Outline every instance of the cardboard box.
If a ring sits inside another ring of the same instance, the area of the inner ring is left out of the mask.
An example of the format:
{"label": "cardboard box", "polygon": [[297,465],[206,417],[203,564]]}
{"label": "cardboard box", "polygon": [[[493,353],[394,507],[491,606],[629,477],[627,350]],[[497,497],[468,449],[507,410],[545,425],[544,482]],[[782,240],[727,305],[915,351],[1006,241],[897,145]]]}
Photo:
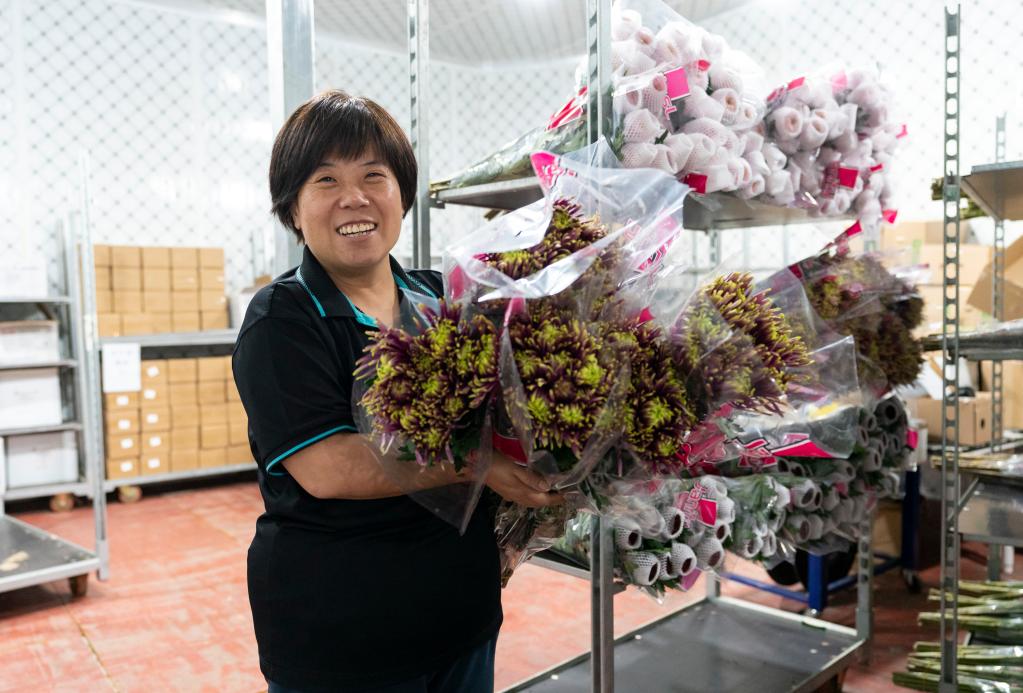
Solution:
{"label": "cardboard box", "polygon": [[181,449],[173,448],[170,454],[170,470],[173,472],[178,472],[196,469],[199,467],[199,452],[197,448],[191,449]]}
{"label": "cardboard box", "polygon": [[195,332],[199,331],[201,325],[199,313],[172,313],[172,322],[173,332]]}
{"label": "cardboard box", "polygon": [[96,302],[96,310],[98,314],[113,313],[113,294],[112,290],[106,289],[97,289],[95,294]]}
{"label": "cardboard box", "polygon": [[[932,220],[930,221],[902,221],[893,226],[886,225],[882,228],[881,239],[881,249],[886,250],[908,250],[913,251],[923,244],[942,245],[944,240],[944,220]],[[974,238],[973,230],[968,220],[961,220],[959,230],[961,244],[967,244],[972,242]]]}
{"label": "cardboard box", "polygon": [[0,371],[0,425],[6,428],[30,427],[59,424],[63,422],[63,411],[59,370],[55,368],[37,368]]}
{"label": "cardboard box", "polygon": [[170,430],[170,446],[172,451],[180,449],[188,450],[195,449],[199,449],[200,435],[200,428],[196,426],[191,427],[175,427]]}
{"label": "cardboard box", "polygon": [[144,455],[140,460],[140,473],[143,475],[149,475],[164,474],[170,472],[170,451],[165,451],[159,454],[154,454]]}
{"label": "cardboard box", "polygon": [[170,408],[166,406],[143,406],[140,411],[140,430],[144,433],[169,431],[171,427],[171,415]]}
{"label": "cardboard box", "polygon": [[101,290],[112,291],[112,275],[111,268],[107,267],[97,267],[95,270],[95,286],[97,291]]}
{"label": "cardboard box", "polygon": [[150,432],[145,434],[141,435],[142,453],[143,457],[153,454],[160,454],[170,449],[170,436],[162,432]]}
{"label": "cardboard box", "polygon": [[226,465],[226,446],[217,448],[203,449],[199,450],[199,468],[211,468],[222,467]]}
{"label": "cardboard box", "polygon": [[140,394],[140,406],[165,406],[168,402],[169,385],[156,385],[150,384],[144,386]]}
{"label": "cardboard box", "polygon": [[161,334],[169,333],[173,332],[173,323],[172,314],[168,312],[164,312],[162,313],[151,313],[150,315],[153,325],[154,333]]}
{"label": "cardboard box", "polygon": [[890,555],[899,556],[901,552],[902,526],[902,506],[900,501],[885,499],[878,502],[878,506],[873,523],[873,545],[874,551]]}
{"label": "cardboard box", "polygon": [[206,312],[227,311],[227,298],[222,291],[216,290],[200,290],[200,312]]}
{"label": "cardboard box", "polygon": [[205,357],[197,359],[197,380],[200,382],[223,381],[224,377],[222,357]]}
{"label": "cardboard box", "polygon": [[139,392],[119,392],[117,393],[104,393],[104,411],[111,412],[115,410],[139,410]]}
{"label": "cardboard box", "polygon": [[226,402],[226,388],[223,380],[215,380],[217,381],[202,382],[198,383],[198,402],[201,404],[221,404]]}
{"label": "cardboard box", "polygon": [[69,431],[8,437],[5,446],[6,488],[21,488],[56,483],[73,482],[79,480],[79,458],[75,433]]}
{"label": "cardboard box", "polygon": [[110,313],[106,314],[97,314],[97,328],[100,337],[114,337],[121,336],[121,316],[115,313]]}
{"label": "cardboard box", "polygon": [[201,312],[201,330],[222,330],[228,328],[228,315],[226,309],[214,312]]}
{"label": "cardboard box", "polygon": [[141,252],[139,247],[135,246],[115,246],[110,246],[111,266],[116,267],[141,268]]}
{"label": "cardboard box", "polygon": [[230,402],[226,405],[228,412],[228,421],[230,424],[241,423],[247,423],[247,415],[243,406],[240,402]]}
{"label": "cardboard box", "polygon": [[[959,439],[961,445],[983,445],[989,443],[991,439],[990,421],[991,407],[990,393],[979,393],[976,398],[960,398],[960,420]],[[914,417],[924,420],[927,425],[929,440],[940,442],[942,435],[942,401],[930,398],[915,398],[907,401],[909,411]]]}
{"label": "cardboard box", "polygon": [[142,272],[140,267],[114,267],[112,270],[112,280],[111,285],[113,290],[117,292],[142,291]]}
{"label": "cardboard box", "polygon": [[233,378],[231,378],[226,381],[226,397],[228,402],[235,402],[240,403],[241,401],[240,393],[238,391],[237,386]]}
{"label": "cardboard box", "polygon": [[105,415],[105,429],[108,435],[124,435],[136,433],[140,432],[140,415],[138,410],[122,409],[109,410]]}
{"label": "cardboard box", "polygon": [[[57,321],[48,320],[21,320],[0,322],[0,365],[7,366],[40,363],[61,359],[60,344]],[[217,369],[222,372],[222,365],[218,356]]]}
{"label": "cardboard box", "polygon": [[[943,287],[937,286],[918,286],[917,290],[924,301],[924,316],[922,324],[917,330],[917,334],[934,334],[942,332]],[[959,324],[961,330],[973,329],[981,325],[985,321],[985,316],[981,311],[966,303],[965,298],[971,287],[960,287]]]}
{"label": "cardboard box", "polygon": [[147,269],[143,272],[142,283],[143,291],[150,292],[160,292],[165,293],[170,291],[172,287],[171,272],[170,268]]}
{"label": "cardboard box", "polygon": [[228,447],[229,442],[229,427],[225,424],[213,424],[211,425],[203,424],[200,429],[200,449],[211,449]]}
{"label": "cardboard box", "polygon": [[199,291],[199,271],[195,268],[176,268],[171,270],[171,287],[173,291]]}
{"label": "cardboard box", "polygon": [[104,244],[93,244],[93,262],[96,267],[109,267],[111,264],[111,246]]}
{"label": "cardboard box", "polygon": [[115,290],[113,293],[114,312],[122,315],[127,313],[134,314],[138,314],[143,312],[142,291],[119,291]]}
{"label": "cardboard box", "polygon": [[157,313],[171,313],[172,309],[172,298],[170,292],[161,290],[159,291],[143,291],[143,307],[145,312],[150,314]]}
{"label": "cardboard box", "polygon": [[154,332],[150,316],[145,313],[126,313],[121,315],[122,325],[121,333],[125,336],[151,334]]}
{"label": "cardboard box", "polygon": [[245,445],[248,441],[248,435],[247,422],[232,422],[229,426],[229,445]]}
{"label": "cardboard box", "polygon": [[169,269],[171,265],[170,249],[166,247],[159,247],[150,246],[141,248],[141,255],[142,267],[148,271],[156,269]]}
{"label": "cardboard box", "polygon": [[147,384],[158,385],[166,385],[169,381],[167,360],[163,359],[148,359],[141,362],[141,381],[144,388]]}
{"label": "cardboard box", "polygon": [[173,428],[198,427],[201,423],[200,408],[198,404],[192,404],[188,405],[171,405],[171,420]]}
{"label": "cardboard box", "polygon": [[[1005,250],[1004,312],[1003,320],[1009,321],[1023,318],[1023,238],[1019,238]],[[993,270],[990,263],[983,271],[968,298],[969,304],[988,314],[993,313],[993,298],[992,294],[993,278]]]}
{"label": "cardboard box", "polygon": [[[991,262],[993,255],[993,247],[970,244],[962,244],[960,248],[960,254],[959,280],[961,286],[965,285],[974,286],[980,278],[985,268]],[[930,276],[927,284],[939,285],[943,284],[943,275],[944,249],[943,245],[933,244],[922,244],[920,248],[919,257],[913,264],[928,265]],[[963,291],[963,296],[969,295]]]}
{"label": "cardboard box", "polygon": [[225,265],[225,253],[224,248],[219,247],[198,248],[199,256],[199,266],[203,268],[209,268],[223,270]]}
{"label": "cardboard box", "polygon": [[140,475],[139,468],[139,458],[112,459],[108,459],[106,465],[106,478],[111,480],[136,477]]}
{"label": "cardboard box", "polygon": [[172,269],[197,269],[199,265],[199,256],[198,249],[193,247],[170,247],[171,264]]}
{"label": "cardboard box", "polygon": [[196,382],[172,383],[168,383],[167,390],[168,394],[167,401],[172,408],[181,405],[193,405],[198,403],[197,386]]}
{"label": "cardboard box", "polygon": [[199,311],[199,290],[181,291],[171,291],[171,312],[176,313],[182,313],[197,314]]}
{"label": "cardboard box", "polygon": [[106,456],[108,460],[114,460],[139,458],[141,446],[139,434],[119,435],[107,435],[105,443]]}
{"label": "cardboard box", "polygon": [[197,359],[193,358],[176,358],[167,360],[168,382],[172,384],[177,383],[193,383],[197,381],[197,374],[198,370]]}
{"label": "cardboard box", "polygon": [[208,291],[215,290],[223,293],[225,285],[224,270],[223,265],[218,269],[214,269],[204,268],[199,271],[199,287],[204,291]]}
{"label": "cardboard box", "polygon": [[229,422],[229,408],[227,404],[199,404],[200,414],[200,418],[202,425],[221,424],[226,426]]}
{"label": "cardboard box", "polygon": [[228,465],[239,464],[253,461],[251,450],[248,444],[243,445],[235,445],[229,446],[226,450],[226,462]]}

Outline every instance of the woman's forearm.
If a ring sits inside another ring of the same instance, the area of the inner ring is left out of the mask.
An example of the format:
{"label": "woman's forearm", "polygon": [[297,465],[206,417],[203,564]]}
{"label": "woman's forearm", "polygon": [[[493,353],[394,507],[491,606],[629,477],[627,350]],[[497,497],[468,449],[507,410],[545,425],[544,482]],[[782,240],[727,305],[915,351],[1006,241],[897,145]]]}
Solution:
{"label": "woman's forearm", "polygon": [[283,462],[287,470],[306,491],[316,498],[362,500],[396,497],[417,490],[423,490],[458,483],[464,480],[448,464],[422,468],[414,463],[389,464],[386,472],[380,454],[359,434],[339,434],[330,437],[294,454]]}

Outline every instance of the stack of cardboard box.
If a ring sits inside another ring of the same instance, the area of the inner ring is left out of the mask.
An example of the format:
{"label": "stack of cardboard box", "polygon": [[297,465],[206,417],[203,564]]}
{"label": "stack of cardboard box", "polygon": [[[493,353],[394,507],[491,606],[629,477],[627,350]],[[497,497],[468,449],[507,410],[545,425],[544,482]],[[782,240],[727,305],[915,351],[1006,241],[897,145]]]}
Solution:
{"label": "stack of cardboard box", "polygon": [[225,294],[223,248],[145,247],[96,245],[94,249],[98,322],[100,336],[125,336],[158,333],[224,329],[228,327],[227,300]]}
{"label": "stack of cardboard box", "polygon": [[230,356],[142,361],[142,392],[108,394],[105,399],[107,478],[114,479],[225,466],[251,461],[247,432],[247,420],[231,375]]}

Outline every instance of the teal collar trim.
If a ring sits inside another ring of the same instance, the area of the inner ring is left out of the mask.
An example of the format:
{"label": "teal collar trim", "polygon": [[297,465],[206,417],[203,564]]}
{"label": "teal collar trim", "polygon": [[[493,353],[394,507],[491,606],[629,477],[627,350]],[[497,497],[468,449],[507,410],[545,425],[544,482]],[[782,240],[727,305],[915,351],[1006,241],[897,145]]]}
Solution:
{"label": "teal collar trim", "polygon": [[322,305],[315,295],[310,289],[302,275],[300,267],[296,271],[296,277],[301,286],[302,286],[312,299],[319,313],[320,317],[326,317],[326,314]]}

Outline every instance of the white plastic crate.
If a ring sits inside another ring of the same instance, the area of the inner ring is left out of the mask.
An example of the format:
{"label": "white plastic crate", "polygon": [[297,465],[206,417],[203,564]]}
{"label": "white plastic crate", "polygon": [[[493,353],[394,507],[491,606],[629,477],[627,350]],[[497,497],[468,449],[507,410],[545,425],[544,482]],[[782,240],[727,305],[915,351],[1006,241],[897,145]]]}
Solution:
{"label": "white plastic crate", "polygon": [[0,322],[0,366],[24,365],[58,360],[61,356],[57,321],[39,320]]}
{"label": "white plastic crate", "polygon": [[59,373],[57,368],[41,368],[39,369],[19,369],[7,371],[0,371],[0,429],[56,425],[63,422],[63,413]]}
{"label": "white plastic crate", "polygon": [[77,481],[79,477],[78,452],[75,432],[63,431],[51,433],[11,436],[6,439],[6,455],[7,487],[11,489]]}

